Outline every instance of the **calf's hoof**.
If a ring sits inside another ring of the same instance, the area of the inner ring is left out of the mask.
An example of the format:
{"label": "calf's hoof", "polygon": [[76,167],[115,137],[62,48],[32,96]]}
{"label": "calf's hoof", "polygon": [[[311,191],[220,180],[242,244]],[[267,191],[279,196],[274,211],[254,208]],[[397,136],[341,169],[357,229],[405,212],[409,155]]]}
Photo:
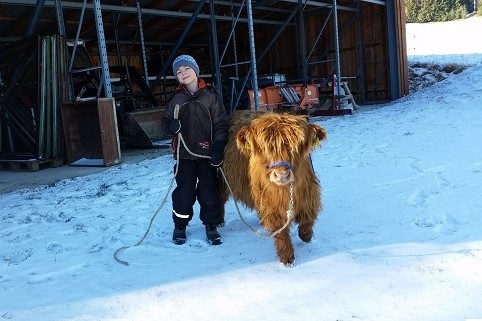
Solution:
{"label": "calf's hoof", "polygon": [[288,259],[281,259],[280,257],[280,262],[286,267],[293,267],[295,264],[295,258],[294,256]]}
{"label": "calf's hoof", "polygon": [[311,228],[299,228],[298,230],[298,234],[301,240],[307,243],[311,241],[313,234],[313,229]]}

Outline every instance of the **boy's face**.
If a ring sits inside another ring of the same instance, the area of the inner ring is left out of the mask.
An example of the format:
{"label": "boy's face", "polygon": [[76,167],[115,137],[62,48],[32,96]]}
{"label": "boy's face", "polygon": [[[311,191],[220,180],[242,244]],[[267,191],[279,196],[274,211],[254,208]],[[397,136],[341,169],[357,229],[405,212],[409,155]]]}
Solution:
{"label": "boy's face", "polygon": [[195,72],[191,67],[187,66],[180,66],[177,71],[176,74],[177,79],[179,83],[187,86],[197,81],[197,77]]}

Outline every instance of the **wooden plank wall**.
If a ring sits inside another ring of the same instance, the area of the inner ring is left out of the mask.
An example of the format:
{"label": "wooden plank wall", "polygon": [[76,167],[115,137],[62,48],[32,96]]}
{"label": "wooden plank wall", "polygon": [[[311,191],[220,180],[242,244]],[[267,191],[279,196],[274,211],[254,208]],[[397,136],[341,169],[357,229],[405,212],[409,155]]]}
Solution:
{"label": "wooden plank wall", "polygon": [[364,3],[361,7],[362,48],[362,61],[364,72],[363,76],[365,89],[363,96],[365,102],[388,101],[390,97],[389,57],[388,44],[386,8],[383,6],[377,6]]}

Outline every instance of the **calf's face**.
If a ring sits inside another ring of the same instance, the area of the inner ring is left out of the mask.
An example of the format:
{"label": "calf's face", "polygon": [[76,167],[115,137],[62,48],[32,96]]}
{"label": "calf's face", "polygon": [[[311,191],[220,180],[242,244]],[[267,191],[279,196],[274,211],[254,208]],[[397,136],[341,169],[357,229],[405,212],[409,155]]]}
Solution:
{"label": "calf's face", "polygon": [[244,126],[238,132],[236,138],[237,148],[244,154],[250,158],[250,164],[257,166],[258,172],[262,172],[269,181],[275,184],[283,186],[292,183],[295,178],[296,168],[300,161],[305,160],[310,152],[313,146],[326,138],[326,133],[323,128],[315,124],[308,123],[305,116],[285,114],[266,114],[253,120],[249,126]]}

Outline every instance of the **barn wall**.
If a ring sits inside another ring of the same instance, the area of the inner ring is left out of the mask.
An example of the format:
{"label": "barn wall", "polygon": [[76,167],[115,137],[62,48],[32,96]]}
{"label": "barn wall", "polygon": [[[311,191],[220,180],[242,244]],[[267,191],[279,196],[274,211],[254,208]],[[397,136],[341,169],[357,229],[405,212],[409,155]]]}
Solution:
{"label": "barn wall", "polygon": [[408,66],[407,55],[406,32],[406,28],[405,24],[406,20],[405,13],[405,0],[396,0],[394,4],[395,4],[396,22],[397,28],[398,60],[400,83],[400,96],[404,96],[409,94],[409,85]]}

